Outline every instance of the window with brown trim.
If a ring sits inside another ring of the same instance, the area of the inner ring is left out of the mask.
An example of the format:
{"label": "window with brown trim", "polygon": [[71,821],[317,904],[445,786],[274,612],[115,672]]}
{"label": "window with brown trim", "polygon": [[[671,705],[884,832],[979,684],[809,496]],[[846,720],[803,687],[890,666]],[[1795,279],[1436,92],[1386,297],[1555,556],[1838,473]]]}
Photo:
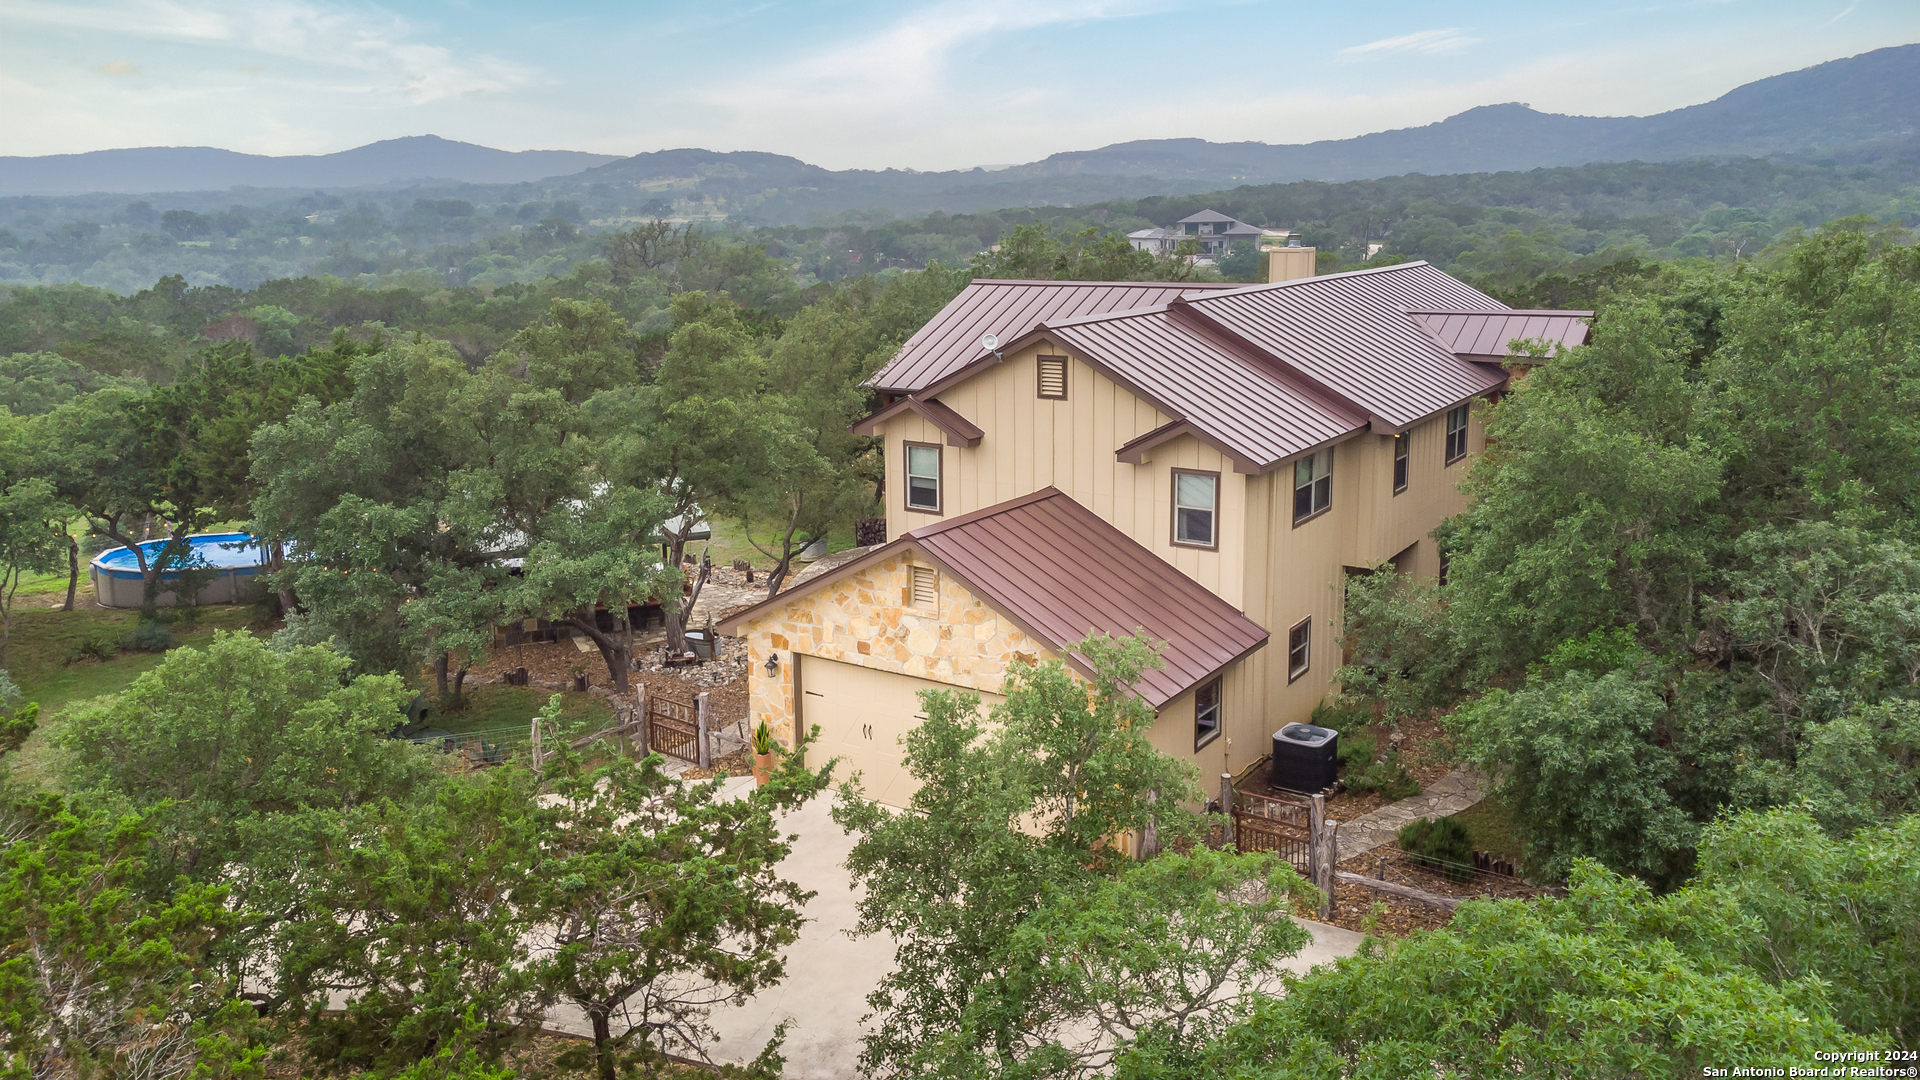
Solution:
{"label": "window with brown trim", "polygon": [[1394,455],[1393,459],[1392,492],[1396,495],[1407,490],[1409,480],[1410,432],[1403,432],[1394,436],[1393,445]]}
{"label": "window with brown trim", "polygon": [[1211,548],[1217,548],[1217,509],[1219,482],[1218,473],[1174,469],[1172,473],[1173,542],[1178,545]]}
{"label": "window with brown trim", "polygon": [[1311,624],[1311,616],[1290,628],[1288,634],[1288,674],[1289,682],[1296,680],[1307,672],[1310,666]]}
{"label": "window with brown trim", "polygon": [[1216,678],[1196,690],[1194,701],[1194,749],[1198,750],[1219,735],[1222,727],[1222,678]]}
{"label": "window with brown trim", "polygon": [[1446,439],[1444,464],[1450,466],[1465,457],[1468,451],[1468,437],[1470,405],[1462,405],[1448,411],[1446,417]]}
{"label": "window with brown trim", "polygon": [[1037,358],[1037,394],[1038,398],[1065,400],[1068,396],[1068,364],[1067,357],[1042,355]]}
{"label": "window with brown trim", "polygon": [[910,511],[940,513],[942,504],[942,448],[937,444],[906,442],[905,447],[905,508]]}
{"label": "window with brown trim", "polygon": [[1293,520],[1296,525],[1327,510],[1330,506],[1331,490],[1331,467],[1334,451],[1330,447],[1298,460],[1295,467]]}

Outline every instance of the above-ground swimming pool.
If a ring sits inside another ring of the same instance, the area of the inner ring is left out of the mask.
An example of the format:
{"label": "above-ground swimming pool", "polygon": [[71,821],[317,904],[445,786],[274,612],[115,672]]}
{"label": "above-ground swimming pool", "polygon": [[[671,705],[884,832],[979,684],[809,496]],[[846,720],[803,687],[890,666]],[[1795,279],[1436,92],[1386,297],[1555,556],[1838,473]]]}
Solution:
{"label": "above-ground swimming pool", "polygon": [[[265,571],[265,552],[248,533],[232,532],[191,535],[186,539],[195,556],[194,569],[213,569],[215,577],[196,594],[195,604],[241,602],[254,578]],[[117,547],[101,553],[91,561],[90,574],[98,602],[105,607],[128,608],[141,605],[143,584],[136,555],[130,547]],[[161,607],[177,603],[178,597],[164,583],[178,581],[178,570],[162,574],[163,590],[156,601]],[[156,540],[139,544],[149,563],[158,556],[166,541]]]}

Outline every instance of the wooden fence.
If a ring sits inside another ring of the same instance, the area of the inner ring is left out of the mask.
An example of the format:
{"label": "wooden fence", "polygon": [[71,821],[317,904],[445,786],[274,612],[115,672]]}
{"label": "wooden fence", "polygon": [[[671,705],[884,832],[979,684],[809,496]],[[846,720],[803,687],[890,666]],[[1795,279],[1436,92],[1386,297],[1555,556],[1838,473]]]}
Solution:
{"label": "wooden fence", "polygon": [[1269,797],[1250,792],[1235,791],[1233,812],[1235,846],[1242,852],[1270,852],[1290,862],[1303,874],[1311,873],[1310,806],[1306,802]]}
{"label": "wooden fence", "polygon": [[700,729],[698,713],[694,703],[678,701],[654,692],[646,695],[647,744],[649,749],[700,765]]}

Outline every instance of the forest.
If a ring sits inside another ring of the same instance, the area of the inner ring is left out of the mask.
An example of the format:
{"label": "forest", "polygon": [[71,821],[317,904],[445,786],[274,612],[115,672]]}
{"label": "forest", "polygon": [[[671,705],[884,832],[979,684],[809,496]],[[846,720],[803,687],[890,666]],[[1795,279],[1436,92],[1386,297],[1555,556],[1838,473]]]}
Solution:
{"label": "forest", "polygon": [[[1349,268],[1375,258],[1426,260],[1451,272],[1522,283],[1531,277],[1620,259],[1726,258],[1752,254],[1786,235],[1857,213],[1912,227],[1920,216],[1920,155],[1909,139],[1816,160],[1790,156],[1657,163],[1625,162],[1488,174],[1414,175],[1341,183],[1300,182],[1121,200],[936,204],[925,212],[896,213],[878,196],[849,206],[776,208],[757,201],[783,192],[721,175],[684,183],[636,183],[594,173],[533,184],[354,189],[333,192],[235,191],[141,197],[0,198],[0,284],[89,284],[128,296],[174,275],[190,285],[253,289],[281,277],[336,277],[368,289],[497,288],[564,277],[603,254],[606,236],[657,219],[697,225],[716,237],[771,253],[805,285],[874,273],[965,264],[1017,226],[1040,223],[1055,231],[1127,231],[1168,224],[1207,207],[1259,226],[1293,231]],[[1170,188],[1141,177],[1141,191]]]}
{"label": "forest", "polygon": [[[313,221],[194,209],[161,244],[255,242],[250,229],[310,228],[316,245],[383,242],[561,259],[539,273],[472,282],[362,254],[367,269],[228,282],[181,273],[138,286],[8,285],[0,294],[0,790],[0,1075],[457,1077],[677,1075],[707,1054],[715,1010],[780,986],[808,896],[785,874],[782,814],[821,799],[852,838],[860,933],[896,939],[896,966],[875,992],[858,1071],[884,1077],[1668,1077],[1920,1049],[1920,269],[1903,163],[1848,165],[1624,166],[1269,188],[1118,204],[872,223],[747,229],[672,221],[673,205],[596,234],[591,204],[366,212],[314,197]],[[1132,251],[1116,231],[1204,206],[1305,234],[1332,264],[1428,257],[1507,299],[1596,309],[1592,343],[1534,364],[1487,413],[1492,447],[1468,472],[1471,507],[1438,532],[1449,570],[1438,582],[1355,575],[1340,632],[1354,643],[1336,709],[1441,725],[1449,759],[1481,767],[1548,896],[1464,903],[1440,930],[1371,937],[1358,954],[1303,976],[1286,970],[1318,897],[1284,860],[1210,846],[1198,776],[1134,735],[1153,715],[1128,688],[1156,661],[1151,641],[1090,639],[1091,685],[1057,662],[1017,668],[989,724],[964,694],[935,693],[903,750],[921,791],[896,815],[795,754],[743,798],[608,749],[557,697],[542,710],[553,751],[472,770],[388,734],[416,696],[454,710],[500,624],[538,616],[585,634],[596,680],[627,690],[635,627],[594,617],[603,597],[660,597],[676,645],[714,568],[687,544],[693,507],[759,536],[763,587],[776,590],[799,548],[872,514],[879,467],[847,425],[870,407],[863,381],[974,276],[1141,280],[1218,273]],[[52,662],[39,642],[86,554],[146,537],[167,541],[139,562],[146,601],[121,638]],[[270,586],[236,617],[156,605],[162,572],[194,572],[187,534],[242,525],[275,551]],[[555,1050],[540,1028],[556,1008],[586,1017],[592,1034]],[[1153,859],[1118,855],[1108,839],[1152,826],[1167,848]],[[719,1072],[779,1076],[783,1026],[756,1058]]]}

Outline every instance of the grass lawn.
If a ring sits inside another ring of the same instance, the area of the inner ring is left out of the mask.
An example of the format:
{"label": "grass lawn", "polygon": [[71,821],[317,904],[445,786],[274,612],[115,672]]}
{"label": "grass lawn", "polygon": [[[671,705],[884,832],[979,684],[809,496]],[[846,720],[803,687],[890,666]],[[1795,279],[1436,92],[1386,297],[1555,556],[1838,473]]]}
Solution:
{"label": "grass lawn", "polygon": [[1474,848],[1519,864],[1523,846],[1523,839],[1510,810],[1506,805],[1491,798],[1486,798],[1473,806],[1454,815],[1453,819],[1465,826],[1472,839]]}
{"label": "grass lawn", "polygon": [[[462,709],[454,713],[437,709],[429,716],[428,725],[457,734],[513,727],[526,735],[531,720],[547,702],[551,692],[535,688],[490,684],[466,691]],[[612,721],[612,711],[602,699],[587,693],[565,692],[562,696],[563,723],[578,726],[581,733],[599,730]]]}
{"label": "grass lawn", "polygon": [[[68,662],[77,647],[87,640],[117,643],[137,624],[138,610],[80,608],[68,613],[46,606],[63,598],[65,581],[61,579],[58,592],[22,595],[17,600],[7,655],[7,669],[28,700],[41,703],[39,727],[10,762],[14,775],[30,783],[45,783],[51,776],[52,737],[62,725],[61,710],[70,703],[120,691],[161,662],[161,653],[119,652],[111,659]],[[203,608],[197,626],[172,625],[184,647],[199,648],[210,642],[214,629],[245,629],[256,612],[248,606],[210,606]]]}
{"label": "grass lawn", "polygon": [[[739,520],[728,519],[709,522],[714,536],[707,545],[716,566],[730,567],[736,559],[745,559],[758,570],[770,569],[775,562],[749,544]],[[830,553],[855,546],[851,522],[834,527],[829,533],[827,546]],[[777,550],[778,533],[772,524],[756,523],[752,537],[771,550]],[[688,545],[688,551],[698,557],[703,542],[693,542]]]}

